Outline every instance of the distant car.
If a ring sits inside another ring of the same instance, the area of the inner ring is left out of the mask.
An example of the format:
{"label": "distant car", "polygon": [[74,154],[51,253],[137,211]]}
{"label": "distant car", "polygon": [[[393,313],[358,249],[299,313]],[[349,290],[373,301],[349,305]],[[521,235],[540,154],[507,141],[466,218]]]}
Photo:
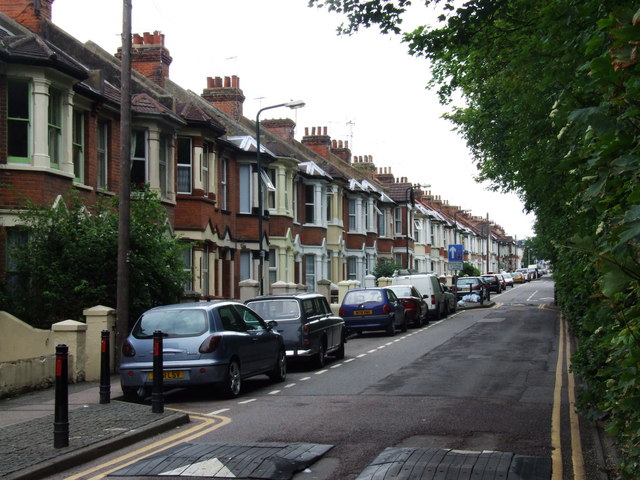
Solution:
{"label": "distant car", "polygon": [[273,320],[277,322],[277,331],[282,334],[286,350],[287,357],[294,359],[310,359],[318,369],[324,367],[327,354],[333,355],[337,358],[343,358],[345,354],[346,329],[344,320],[340,317],[333,315],[327,300],[323,295],[316,293],[306,293],[291,295],[275,295],[258,297],[244,302],[254,310],[266,321]]}
{"label": "distant car", "polygon": [[394,292],[404,306],[404,314],[407,319],[412,322],[415,327],[419,327],[427,323],[428,323],[428,306],[420,293],[413,285],[392,285],[386,287]]}
{"label": "distant car", "polygon": [[496,293],[501,293],[503,289],[500,280],[496,274],[486,274],[481,276],[489,285],[490,290]]}
{"label": "distant car", "polygon": [[517,283],[525,283],[525,278],[522,272],[516,271],[517,272],[512,272],[511,274],[514,284]]}
{"label": "distant car", "polygon": [[477,294],[480,298],[480,304],[490,300],[490,292],[488,286],[481,277],[459,277],[454,288],[455,293],[459,301],[465,296],[471,294]]}
{"label": "distant car", "polygon": [[525,282],[527,282],[531,281],[533,276],[531,272],[527,271],[529,270],[525,268],[521,269],[516,270],[521,273],[524,277]]}
{"label": "distant car", "polygon": [[505,272],[501,272],[501,274],[505,280],[506,286],[511,287],[515,286],[514,285],[514,281],[512,276],[511,273]]}
{"label": "distant car", "polygon": [[398,327],[402,331],[407,331],[408,320],[404,315],[404,306],[393,290],[383,287],[376,287],[347,290],[340,307],[339,314],[344,320],[348,330],[358,333],[369,330],[384,330],[390,335],[394,335]]}
{"label": "distant car", "polygon": [[160,330],[163,335],[163,385],[170,388],[210,385],[219,388],[226,397],[236,397],[240,394],[243,379],[265,373],[274,381],[284,381],[287,373],[285,348],[282,336],[275,330],[276,322],[267,323],[255,312],[240,302],[219,300],[211,302],[187,303],[157,307],[147,311],[137,320],[130,335],[124,340],[120,369],[121,386],[124,396],[134,400],[144,397],[151,389],[153,378],[153,333]]}

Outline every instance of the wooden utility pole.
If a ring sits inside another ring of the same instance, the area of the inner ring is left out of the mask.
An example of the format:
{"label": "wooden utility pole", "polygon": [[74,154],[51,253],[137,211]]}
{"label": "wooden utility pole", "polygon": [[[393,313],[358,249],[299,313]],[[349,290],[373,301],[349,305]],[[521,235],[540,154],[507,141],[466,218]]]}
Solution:
{"label": "wooden utility pole", "polygon": [[129,325],[129,289],[130,283],[129,260],[130,236],[130,191],[131,117],[131,34],[132,0],[123,0],[122,56],[121,61],[121,101],[120,124],[120,158],[119,223],[117,271],[116,342],[116,365],[119,364],[120,354],[122,345],[128,333]]}

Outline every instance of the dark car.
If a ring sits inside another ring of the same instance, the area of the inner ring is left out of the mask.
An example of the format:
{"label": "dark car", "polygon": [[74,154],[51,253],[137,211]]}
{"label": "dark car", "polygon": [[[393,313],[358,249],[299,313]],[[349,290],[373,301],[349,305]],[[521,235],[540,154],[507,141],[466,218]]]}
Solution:
{"label": "dark car", "polygon": [[426,302],[422,296],[414,286],[410,285],[391,285],[385,288],[387,288],[393,291],[402,303],[404,307],[404,314],[407,319],[412,322],[415,327],[419,327],[427,323],[428,323],[428,314],[429,310]]}
{"label": "dark car", "polygon": [[376,287],[374,288],[353,289],[346,292],[339,311],[340,316],[344,319],[347,329],[359,333],[368,330],[384,330],[390,335],[394,335],[397,327],[406,332],[408,322],[404,315],[404,306],[393,291],[385,287]]}
{"label": "dark car", "polygon": [[319,368],[324,367],[326,355],[331,354],[337,358],[343,358],[345,353],[346,329],[344,320],[340,317],[333,315],[326,298],[318,293],[305,293],[293,295],[275,295],[258,297],[244,302],[251,308],[257,312],[264,319],[277,321],[277,330],[283,337],[287,356],[296,359],[300,358],[309,359]]}
{"label": "dark car", "polygon": [[497,274],[485,274],[480,277],[488,283],[490,291],[497,293],[501,293],[503,289],[501,281]]}
{"label": "dark car", "polygon": [[165,387],[217,386],[227,397],[237,397],[240,393],[243,379],[266,373],[273,381],[284,381],[286,377],[286,358],[283,337],[275,330],[276,322],[266,323],[258,314],[242,303],[231,301],[215,301],[213,302],[189,303],[157,307],[146,312],[138,319],[123,345],[120,372],[122,390],[125,396],[134,399],[143,398],[151,389],[153,378],[153,332],[160,330],[163,334],[163,382]]}
{"label": "dark car", "polygon": [[456,282],[456,284],[453,288],[458,300],[463,299],[466,295],[475,294],[479,295],[481,304],[485,301],[490,301],[490,294],[488,286],[481,277],[460,277]]}

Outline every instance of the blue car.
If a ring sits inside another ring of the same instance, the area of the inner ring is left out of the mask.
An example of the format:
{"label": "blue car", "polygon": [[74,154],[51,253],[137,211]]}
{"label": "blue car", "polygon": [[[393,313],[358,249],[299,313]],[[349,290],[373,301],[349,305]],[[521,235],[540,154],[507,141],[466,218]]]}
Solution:
{"label": "blue car", "polygon": [[345,294],[338,314],[344,319],[347,330],[359,333],[366,330],[384,330],[390,335],[394,335],[398,327],[402,332],[407,332],[407,320],[404,314],[404,306],[392,290],[384,287],[352,289]]}
{"label": "blue car", "polygon": [[276,330],[277,322],[267,323],[255,312],[240,302],[230,301],[208,302],[170,305],[154,308],[144,313],[138,320],[123,345],[120,367],[121,386],[124,396],[134,400],[144,398],[150,391],[153,380],[153,333],[157,330],[163,331],[163,385],[167,388],[202,386],[212,386],[219,389],[225,396],[233,398],[239,396],[244,378],[265,374],[275,381],[282,382],[286,377],[286,357],[283,338]]}

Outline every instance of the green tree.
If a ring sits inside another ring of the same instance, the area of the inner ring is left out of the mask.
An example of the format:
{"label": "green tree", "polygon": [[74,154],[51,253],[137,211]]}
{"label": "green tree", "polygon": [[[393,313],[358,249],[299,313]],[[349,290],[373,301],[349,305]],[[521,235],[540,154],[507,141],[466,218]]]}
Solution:
{"label": "green tree", "polygon": [[463,266],[463,267],[458,276],[460,277],[465,276],[477,276],[481,275],[481,272],[477,268],[470,264],[464,261]]}
{"label": "green tree", "polygon": [[381,259],[378,263],[374,269],[373,274],[377,279],[381,277],[391,277],[395,271],[403,268],[403,266],[398,264],[391,260],[387,259]]}
{"label": "green tree", "polygon": [[[118,222],[117,199],[103,200],[91,206],[85,205],[77,194],[72,193],[52,208],[30,204],[21,215],[28,237],[27,243],[15,252],[18,282],[7,286],[7,310],[36,327],[47,328],[53,323],[66,319],[82,319],[82,309],[101,304],[115,307],[116,297]],[[130,287],[131,291],[130,317],[133,322],[144,310],[157,305],[179,301],[187,278],[181,260],[181,253],[188,245],[170,234],[166,211],[155,193],[147,191],[137,193],[131,209]]]}
{"label": "green tree", "polygon": [[581,381],[580,405],[583,415],[607,419],[607,429],[617,436],[623,456],[620,473],[626,478],[640,478],[640,307],[640,178],[637,173],[640,165],[640,65],[637,54],[640,41],[640,10],[629,3],[606,0],[559,0],[552,2],[532,2],[524,0],[471,0],[464,2],[426,0],[424,5],[441,7],[440,23],[402,32],[402,17],[411,1],[405,0],[309,0],[312,4],[345,14],[346,22],[339,30],[352,35],[361,27],[379,26],[383,33],[400,33],[410,53],[429,60],[433,77],[424,81],[437,90],[441,102],[450,107],[447,116],[468,145],[478,168],[478,179],[491,181],[495,190],[517,192],[527,209],[536,214],[536,240],[529,245],[531,251],[553,263],[558,299],[579,345],[572,364]]}

